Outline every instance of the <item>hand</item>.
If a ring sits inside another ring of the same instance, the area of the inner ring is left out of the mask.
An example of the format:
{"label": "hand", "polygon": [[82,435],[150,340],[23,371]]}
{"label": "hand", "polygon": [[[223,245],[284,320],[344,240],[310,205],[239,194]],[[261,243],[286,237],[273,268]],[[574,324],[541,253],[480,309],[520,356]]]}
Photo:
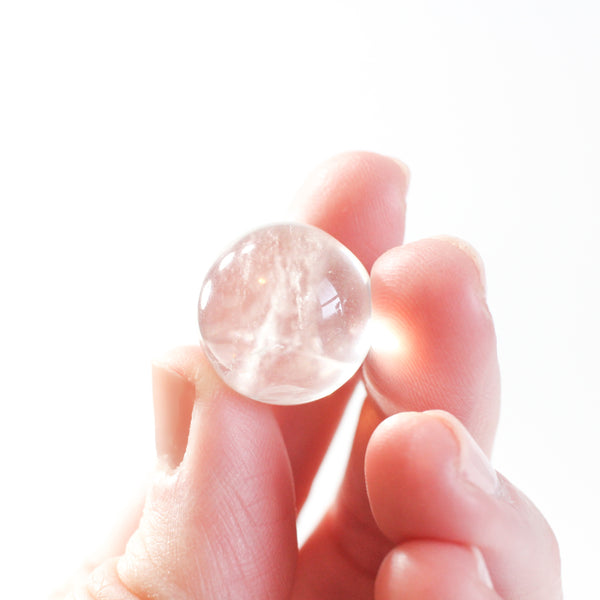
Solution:
{"label": "hand", "polygon": [[354,379],[325,400],[295,407],[274,407],[244,399],[221,384],[198,347],[176,349],[153,368],[157,445],[160,460],[141,515],[135,516],[114,549],[67,598],[103,600],[224,600],[443,599],[561,599],[559,556],[556,541],[546,521],[526,497],[492,469],[488,460],[498,419],[500,384],[493,325],[486,303],[481,263],[466,243],[449,238],[428,239],[402,246],[408,172],[400,163],[375,154],[353,153],[335,157],[314,173],[300,193],[295,216],[333,234],[352,250],[372,273],[373,316],[393,334],[387,344],[375,344],[362,369],[367,392],[344,481],[334,504],[307,543],[297,551],[296,517],[358,378]]}

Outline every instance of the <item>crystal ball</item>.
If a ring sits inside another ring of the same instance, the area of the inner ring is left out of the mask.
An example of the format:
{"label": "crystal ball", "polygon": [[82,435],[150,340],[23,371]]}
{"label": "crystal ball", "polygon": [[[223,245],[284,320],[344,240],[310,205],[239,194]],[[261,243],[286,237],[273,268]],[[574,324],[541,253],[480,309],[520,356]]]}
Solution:
{"label": "crystal ball", "polygon": [[338,240],[316,227],[295,223],[284,223],[264,227],[245,235],[219,257],[207,274],[201,289],[198,308],[199,329],[206,354],[219,375],[234,390],[252,399],[273,404],[290,405],[306,403],[329,395],[352,377],[365,358],[369,348],[368,325],[371,311],[369,276],[361,262]]}

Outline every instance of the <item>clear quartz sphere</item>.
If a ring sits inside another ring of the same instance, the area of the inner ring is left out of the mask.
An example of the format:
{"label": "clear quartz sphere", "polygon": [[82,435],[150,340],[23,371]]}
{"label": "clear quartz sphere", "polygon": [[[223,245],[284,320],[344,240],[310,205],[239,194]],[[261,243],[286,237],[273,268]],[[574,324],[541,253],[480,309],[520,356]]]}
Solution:
{"label": "clear quartz sphere", "polygon": [[206,276],[201,289],[198,310],[200,332],[206,353],[217,372],[229,386],[244,396],[267,403],[286,405],[306,403],[329,395],[353,376],[365,358],[369,348],[368,325],[371,311],[369,275],[358,259],[342,244],[324,231],[304,224],[285,223],[264,227],[247,234],[219,257]]}

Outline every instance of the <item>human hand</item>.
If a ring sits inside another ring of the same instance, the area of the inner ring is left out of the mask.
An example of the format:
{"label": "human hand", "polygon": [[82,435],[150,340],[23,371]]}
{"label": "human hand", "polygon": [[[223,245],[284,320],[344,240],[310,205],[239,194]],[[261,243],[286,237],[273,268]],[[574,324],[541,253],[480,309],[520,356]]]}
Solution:
{"label": "human hand", "polygon": [[402,165],[386,157],[354,152],[334,158],[315,172],[301,191],[295,217],[330,232],[352,250],[371,272],[374,317],[393,335],[385,344],[375,344],[362,369],[367,392],[345,477],[337,497],[311,538],[299,551],[296,540],[296,518],[358,378],[354,379],[324,400],[300,406],[278,407],[247,400],[226,387],[216,376],[199,347],[178,348],[153,368],[158,466],[146,496],[143,513],[134,517],[115,546],[68,596],[69,600],[168,600],[214,599],[299,600],[427,598],[558,600],[561,596],[559,556],[553,532],[529,500],[491,467],[488,460],[498,420],[500,386],[493,325],[486,303],[481,263],[467,244],[450,238],[428,239],[402,246],[408,173]]}

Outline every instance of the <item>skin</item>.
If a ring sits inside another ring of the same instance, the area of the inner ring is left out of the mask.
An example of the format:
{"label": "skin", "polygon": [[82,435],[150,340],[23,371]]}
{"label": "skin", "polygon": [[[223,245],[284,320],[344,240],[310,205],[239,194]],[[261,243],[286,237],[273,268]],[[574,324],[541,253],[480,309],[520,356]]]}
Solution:
{"label": "skin", "polygon": [[[299,193],[292,216],[330,232],[352,250],[371,272],[374,317],[390,335],[375,343],[359,375],[327,399],[296,407],[273,407],[245,399],[221,384],[199,347],[177,348],[153,367],[158,464],[141,509],[132,513],[94,568],[60,597],[72,600],[169,600],[214,599],[287,600],[498,599],[557,600],[561,598],[559,550],[551,528],[530,501],[490,466],[489,459],[498,419],[500,388],[494,328],[486,301],[482,263],[473,249],[461,240],[440,237],[402,245],[409,171],[398,161],[371,153],[349,153],[332,158],[313,173]],[[295,520],[347,402],[361,375],[367,390],[346,474],[337,498],[308,542],[298,551]]]}

